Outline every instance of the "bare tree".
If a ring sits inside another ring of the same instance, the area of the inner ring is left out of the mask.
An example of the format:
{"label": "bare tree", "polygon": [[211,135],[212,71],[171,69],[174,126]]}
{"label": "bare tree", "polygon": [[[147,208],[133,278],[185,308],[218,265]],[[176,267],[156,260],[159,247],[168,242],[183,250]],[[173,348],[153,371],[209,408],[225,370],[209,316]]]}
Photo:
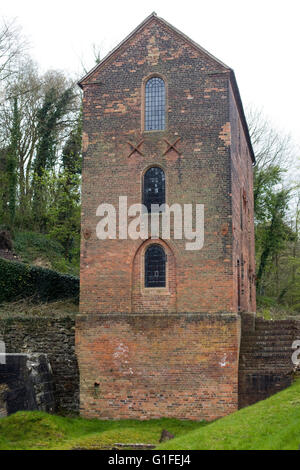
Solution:
{"label": "bare tree", "polygon": [[248,125],[251,139],[256,159],[257,168],[261,169],[265,169],[270,165],[278,165],[284,169],[288,168],[294,162],[295,156],[295,148],[290,135],[283,134],[273,127],[272,123],[268,120],[261,110],[254,108],[249,108],[246,112]]}
{"label": "bare tree", "polygon": [[[77,88],[73,82],[65,77],[62,72],[51,70],[40,76],[37,65],[31,60],[27,58],[23,61],[19,61],[19,70],[9,80],[5,79],[6,87],[6,99],[0,105],[0,148],[4,149],[8,147],[10,140],[14,100],[17,99],[20,122],[20,139],[18,147],[17,162],[18,186],[18,196],[20,208],[24,219],[30,211],[30,203],[32,195],[32,172],[34,161],[36,157],[38,138],[38,114],[43,104],[46,95],[50,89],[54,90],[58,97],[67,89],[74,85],[74,90],[77,92]],[[68,104],[68,108],[62,119],[57,123],[56,130],[56,137],[57,139],[56,146],[58,154],[68,137],[76,121],[80,106],[79,92],[74,95],[74,99]]]}
{"label": "bare tree", "polygon": [[87,65],[86,62],[86,58],[84,59],[80,56],[79,58],[82,70],[80,71],[79,76],[80,78],[91,70],[92,67],[95,67],[95,65],[99,64],[102,59],[102,53],[104,41],[102,41],[100,45],[95,43],[93,43],[91,48],[92,50],[92,56],[90,60],[94,61],[92,62]]}
{"label": "bare tree", "polygon": [[11,20],[7,21],[3,19],[0,28],[0,81],[6,80],[10,76],[18,71],[18,63],[22,55],[26,52],[28,45],[27,41],[22,37],[20,27],[17,25],[15,20]]}

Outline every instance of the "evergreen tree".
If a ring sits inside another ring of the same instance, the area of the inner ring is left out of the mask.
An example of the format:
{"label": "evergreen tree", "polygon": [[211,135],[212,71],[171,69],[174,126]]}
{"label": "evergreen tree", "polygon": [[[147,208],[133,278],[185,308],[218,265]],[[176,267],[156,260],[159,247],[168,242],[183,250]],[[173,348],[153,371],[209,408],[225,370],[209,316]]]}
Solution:
{"label": "evergreen tree", "polygon": [[81,162],[82,157],[81,150],[82,117],[80,112],[77,125],[71,133],[62,151],[62,169],[57,181],[57,196],[55,202],[50,211],[50,222],[51,224],[50,235],[57,240],[63,245],[65,258],[71,261],[72,256],[71,253],[76,241],[79,252],[80,217],[80,184]]}
{"label": "evergreen tree", "polygon": [[37,123],[38,141],[34,165],[33,184],[33,211],[36,224],[39,229],[44,230],[47,222],[46,209],[45,173],[53,170],[57,160],[57,151],[58,135],[60,120],[68,113],[68,107],[74,96],[72,88],[66,89],[62,94],[58,95],[55,88],[51,87],[46,94],[44,101],[37,115]]}
{"label": "evergreen tree", "polygon": [[7,162],[8,189],[8,193],[9,215],[10,213],[9,221],[11,226],[13,226],[15,216],[16,206],[17,179],[17,167],[18,153],[20,138],[20,120],[18,108],[18,101],[16,97],[13,100],[13,119],[11,133],[10,143]]}

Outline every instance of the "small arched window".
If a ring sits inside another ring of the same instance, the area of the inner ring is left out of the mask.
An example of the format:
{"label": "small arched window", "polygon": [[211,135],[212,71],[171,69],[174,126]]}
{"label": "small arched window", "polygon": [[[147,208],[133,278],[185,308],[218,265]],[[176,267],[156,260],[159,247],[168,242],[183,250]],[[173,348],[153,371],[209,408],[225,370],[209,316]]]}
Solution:
{"label": "small arched window", "polygon": [[147,211],[151,213],[151,204],[165,204],[165,173],[161,168],[157,167],[150,167],[146,172],[144,176],[143,193],[143,204],[147,207]]}
{"label": "small arched window", "polygon": [[166,257],[164,249],[160,245],[156,244],[151,244],[147,249],[145,255],[145,287],[155,288],[156,287],[166,287]]}
{"label": "small arched window", "polygon": [[161,130],[165,130],[165,84],[163,79],[158,77],[152,77],[146,82],[145,91],[145,131]]}

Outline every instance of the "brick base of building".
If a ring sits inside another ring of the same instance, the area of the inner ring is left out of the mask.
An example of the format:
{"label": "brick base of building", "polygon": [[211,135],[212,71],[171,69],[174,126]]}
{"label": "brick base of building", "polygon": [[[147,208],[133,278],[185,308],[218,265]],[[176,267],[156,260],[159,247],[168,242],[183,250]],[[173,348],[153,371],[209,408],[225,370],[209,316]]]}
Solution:
{"label": "brick base of building", "polygon": [[182,314],[100,314],[78,315],[76,319],[76,349],[80,372],[80,408],[82,416],[89,418],[112,419],[145,419],[167,417],[196,420],[213,420],[226,415],[238,409],[238,366],[240,335],[240,316],[232,314]]}

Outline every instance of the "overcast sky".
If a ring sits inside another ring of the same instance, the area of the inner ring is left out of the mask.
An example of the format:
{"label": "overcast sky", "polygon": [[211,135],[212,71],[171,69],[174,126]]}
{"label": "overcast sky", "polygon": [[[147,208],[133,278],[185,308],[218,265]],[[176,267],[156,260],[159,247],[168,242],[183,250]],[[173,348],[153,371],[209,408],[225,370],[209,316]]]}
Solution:
{"label": "overcast sky", "polygon": [[215,0],[211,2],[184,0],[148,0],[110,0],[52,0],[48,2],[39,0],[2,0],[0,4],[0,16],[8,18],[16,17],[31,45],[31,55],[40,65],[43,71],[49,68],[61,69],[76,75],[82,70],[81,61],[89,68],[93,66],[92,44],[100,46],[103,56],[113,48],[153,11],[183,32],[226,64],[234,69],[244,106],[251,105],[263,109],[265,113],[279,129],[291,134],[296,144],[300,145],[300,127],[299,123],[300,103],[300,0]]}

